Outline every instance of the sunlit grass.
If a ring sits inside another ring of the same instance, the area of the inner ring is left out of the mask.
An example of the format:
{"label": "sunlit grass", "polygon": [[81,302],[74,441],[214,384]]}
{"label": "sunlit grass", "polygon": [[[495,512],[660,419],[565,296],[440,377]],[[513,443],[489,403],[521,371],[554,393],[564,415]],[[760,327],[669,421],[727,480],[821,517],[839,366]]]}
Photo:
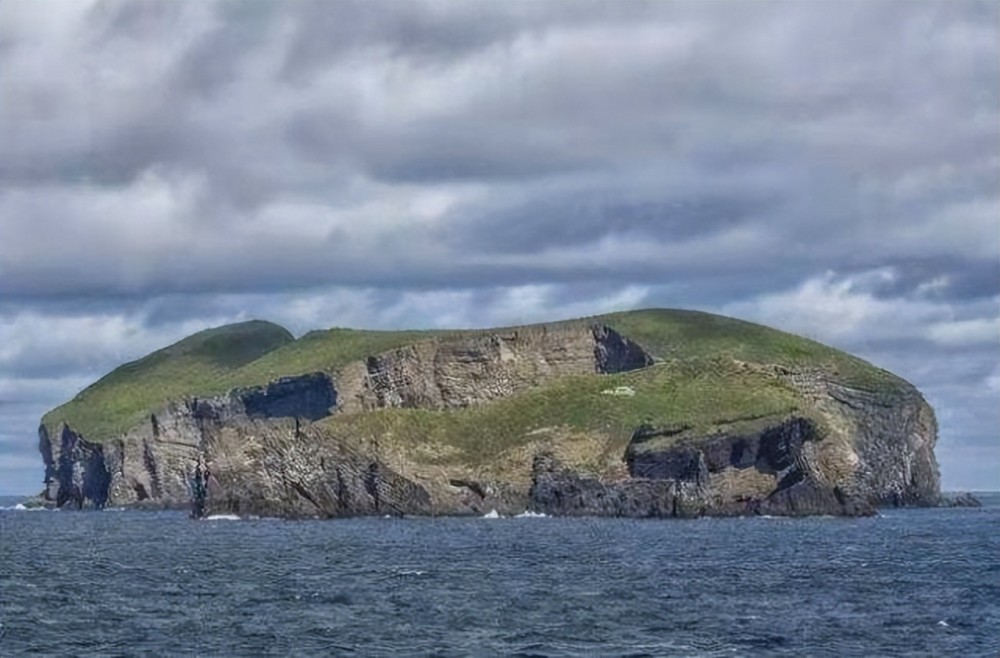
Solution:
{"label": "sunlit grass", "polygon": [[[485,454],[516,440],[524,428],[557,424],[589,430],[600,429],[618,437],[646,418],[696,423],[718,416],[717,412],[748,415],[788,405],[785,393],[776,395],[774,378],[753,379],[742,370],[730,368],[735,361],[821,370],[843,383],[877,393],[895,390],[901,380],[859,359],[808,339],[748,322],[700,312],[659,309],[610,314],[550,324],[549,328],[606,324],[634,340],[667,365],[625,375],[571,378],[545,390],[533,391],[480,408],[453,412],[387,411],[350,420],[369,433],[377,433],[377,423],[404,423],[404,435],[434,436],[458,448],[466,444]],[[370,331],[338,328],[312,332],[295,341],[285,329],[269,323],[254,321],[200,332],[176,344],[114,370],[67,403],[47,414],[42,421],[52,431],[64,421],[91,440],[103,440],[126,431],[171,399],[223,393],[237,386],[260,385],[278,377],[321,371],[335,374],[346,364],[418,341],[446,336],[470,336],[491,331]],[[624,382],[635,387],[636,396],[625,398],[602,395],[600,391]]]}
{"label": "sunlit grass", "polygon": [[[442,464],[455,462],[473,466],[490,461],[502,453],[539,439],[548,430],[578,431],[604,437],[613,450],[623,450],[637,425],[646,423],[658,426],[686,425],[691,429],[680,437],[708,433],[721,424],[751,422],[760,418],[786,415],[799,409],[800,401],[795,391],[773,376],[736,367],[731,360],[699,359],[681,362],[666,362],[640,371],[604,376],[567,376],[547,385],[491,404],[444,411],[417,409],[385,409],[367,413],[331,416],[320,423],[332,435],[349,436],[372,445],[379,441],[383,448],[398,449],[425,444],[438,444],[450,449],[437,451]],[[615,387],[627,387],[635,395],[614,395]]]}
{"label": "sunlit grass", "polygon": [[209,395],[224,392],[230,388],[229,378],[234,370],[294,340],[292,335],[280,326],[260,321],[251,321],[199,332],[175,344],[117,368],[64,404],[45,415],[41,422],[52,432],[64,421],[91,440],[102,440],[130,429],[167,401],[191,395]]}

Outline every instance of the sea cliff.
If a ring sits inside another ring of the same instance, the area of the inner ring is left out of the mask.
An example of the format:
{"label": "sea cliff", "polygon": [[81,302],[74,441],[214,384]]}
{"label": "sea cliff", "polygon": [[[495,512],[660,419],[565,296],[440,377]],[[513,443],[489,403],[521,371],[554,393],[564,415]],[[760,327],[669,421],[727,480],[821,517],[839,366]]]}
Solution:
{"label": "sea cliff", "polygon": [[[232,332],[243,356],[220,378],[217,358],[212,364],[213,379],[190,380],[188,394],[155,396],[135,382],[156,381],[158,371],[182,359],[189,376],[205,354],[227,346],[225,327],[212,333],[212,351],[197,336],[113,373],[43,419],[38,441],[45,466],[45,502],[60,507],[146,506],[190,509],[196,516],[217,513],[326,518],[359,515],[454,515],[535,511],[553,515],[684,517],[711,515],[866,515],[881,505],[930,505],[939,501],[934,412],[912,385],[871,365],[811,341],[719,316],[659,310],[500,330],[404,334],[332,332],[276,341],[274,325]],[[127,416],[95,413],[94,401],[115,400],[127,390],[134,408]],[[245,346],[257,330],[272,336],[259,354]]]}

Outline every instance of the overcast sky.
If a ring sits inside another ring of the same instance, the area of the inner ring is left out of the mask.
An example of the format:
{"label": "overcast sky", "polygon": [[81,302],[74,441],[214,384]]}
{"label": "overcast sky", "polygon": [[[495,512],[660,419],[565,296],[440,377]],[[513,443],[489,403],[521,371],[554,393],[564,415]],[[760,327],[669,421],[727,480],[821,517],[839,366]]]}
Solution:
{"label": "overcast sky", "polygon": [[692,308],[734,315],[805,335],[853,352],[914,382],[937,410],[943,485],[949,489],[1000,489],[1000,21],[996,2],[432,2],[121,2],[1,0],[0,10],[0,494],[35,492],[42,488],[36,429],[40,416],[113,367],[206,327],[251,318],[272,319],[297,333],[333,325],[371,328],[491,326],[654,306]]}

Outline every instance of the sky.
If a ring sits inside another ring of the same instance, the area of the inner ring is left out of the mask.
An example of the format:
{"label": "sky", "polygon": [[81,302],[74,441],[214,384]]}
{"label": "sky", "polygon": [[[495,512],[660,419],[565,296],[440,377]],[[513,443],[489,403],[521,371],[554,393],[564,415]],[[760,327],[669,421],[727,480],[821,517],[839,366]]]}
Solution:
{"label": "sky", "polygon": [[36,438],[40,416],[113,368],[203,328],[257,317],[278,322],[298,335],[313,328],[483,327],[650,307],[696,308],[763,323],[840,347],[909,379],[934,406],[941,429],[937,451],[944,489],[1000,489],[1000,23],[997,2],[708,1],[282,2],[1,0],[0,5],[0,495],[37,492],[44,476]]}

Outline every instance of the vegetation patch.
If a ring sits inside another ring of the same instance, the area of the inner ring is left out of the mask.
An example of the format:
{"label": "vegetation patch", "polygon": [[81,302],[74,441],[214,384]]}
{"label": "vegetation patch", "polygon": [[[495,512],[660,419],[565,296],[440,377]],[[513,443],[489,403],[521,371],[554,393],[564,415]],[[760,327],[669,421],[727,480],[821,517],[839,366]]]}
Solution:
{"label": "vegetation patch", "polygon": [[286,329],[268,322],[251,321],[198,332],[177,343],[119,367],[82,391],[70,401],[46,414],[41,421],[52,434],[64,421],[90,440],[104,440],[129,430],[166,402],[187,396],[220,394],[232,389],[229,379],[233,370],[283,346],[293,342],[294,338]]}
{"label": "vegetation patch", "polygon": [[[643,424],[658,426],[680,425],[689,428],[682,436],[708,434],[721,425],[733,425],[733,418],[761,419],[787,415],[799,409],[800,402],[795,391],[773,376],[738,368],[732,361],[714,358],[665,362],[639,371],[605,376],[569,376],[547,385],[490,404],[445,411],[418,409],[388,409],[345,415],[335,415],[319,422],[319,429],[334,438],[351,441],[367,451],[422,455],[429,464],[477,469],[493,462],[503,454],[543,440],[547,434],[572,434],[599,438],[605,454],[620,460],[635,428]],[[603,394],[608,388],[630,387],[635,395],[617,397]]]}
{"label": "vegetation patch", "polygon": [[[580,376],[480,408],[444,412],[391,410],[328,421],[330,427],[405,440],[440,442],[470,459],[493,455],[524,442],[525,433],[550,425],[596,432],[623,446],[628,434],[638,423],[690,422],[694,433],[711,424],[721,414],[740,419],[766,408],[778,413],[792,405],[792,393],[776,377],[737,367],[737,362],[819,371],[842,384],[881,395],[891,395],[903,384],[900,379],[857,358],[811,340],[752,323],[700,312],[657,309],[610,314],[546,324],[549,329],[606,324],[641,345],[661,362],[656,366],[624,375]],[[90,440],[101,441],[127,431],[169,401],[185,397],[222,394],[234,388],[261,385],[280,377],[323,371],[335,375],[349,363],[424,340],[481,336],[502,330],[430,331],[369,331],[337,328],[311,332],[296,340],[284,329],[269,322],[252,321],[205,331],[118,368],[42,419],[51,432],[65,421]]]}

